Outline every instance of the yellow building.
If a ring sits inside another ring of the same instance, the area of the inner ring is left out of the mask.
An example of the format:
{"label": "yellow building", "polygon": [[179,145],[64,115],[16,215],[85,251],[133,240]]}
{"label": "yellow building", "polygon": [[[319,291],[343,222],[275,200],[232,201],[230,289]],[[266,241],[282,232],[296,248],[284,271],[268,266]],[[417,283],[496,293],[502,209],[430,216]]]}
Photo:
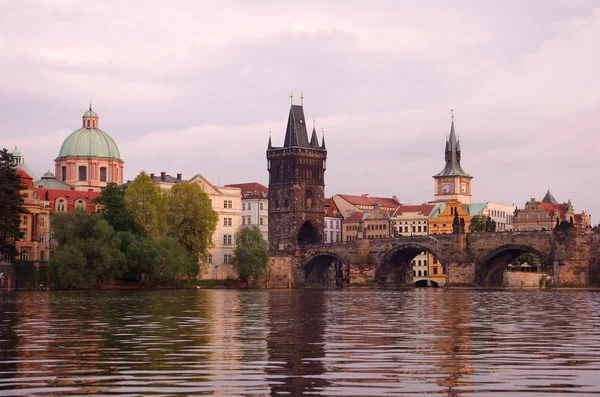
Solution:
{"label": "yellow building", "polygon": [[437,203],[428,220],[428,228],[430,234],[449,234],[453,233],[453,226],[455,218],[458,214],[458,221],[461,229],[467,232],[470,224],[471,216],[469,212],[469,206],[460,202],[457,200],[450,200],[444,203]]}

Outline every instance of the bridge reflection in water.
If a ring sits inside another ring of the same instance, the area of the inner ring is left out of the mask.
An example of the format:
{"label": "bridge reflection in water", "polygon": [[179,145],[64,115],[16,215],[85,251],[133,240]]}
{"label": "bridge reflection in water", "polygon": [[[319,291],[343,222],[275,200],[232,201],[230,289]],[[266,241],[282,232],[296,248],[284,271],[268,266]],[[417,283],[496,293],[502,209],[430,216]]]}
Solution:
{"label": "bridge reflection in water", "polygon": [[585,291],[494,291],[430,289],[396,290],[241,290],[190,290],[134,291],[16,292],[0,295],[0,395],[137,395],[228,395],[233,396],[330,395],[400,395],[439,394],[461,397],[472,393],[524,396],[545,394],[591,394],[600,389],[600,293]]}

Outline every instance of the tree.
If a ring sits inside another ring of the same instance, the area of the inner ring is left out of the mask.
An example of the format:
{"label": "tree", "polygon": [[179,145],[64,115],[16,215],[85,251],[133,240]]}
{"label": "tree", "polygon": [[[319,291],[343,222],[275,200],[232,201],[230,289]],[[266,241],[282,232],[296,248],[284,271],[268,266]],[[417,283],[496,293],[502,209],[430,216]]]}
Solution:
{"label": "tree", "polygon": [[478,214],[479,215],[474,215],[471,219],[469,227],[469,232],[492,232],[496,231],[496,222],[486,215]]}
{"label": "tree", "polygon": [[135,279],[143,286],[147,284],[154,276],[158,270],[158,257],[159,251],[156,243],[144,236],[134,234],[130,232],[119,232],[118,236],[120,243],[120,251],[124,254],[126,263],[125,270],[125,278],[130,280]]}
{"label": "tree", "polygon": [[167,233],[167,225],[166,221],[167,209],[167,202],[159,187],[155,185],[149,175],[142,171],[125,191],[124,201],[127,209],[131,214],[133,218],[142,228],[146,236],[156,241],[160,240]]}
{"label": "tree", "polygon": [[190,279],[196,277],[199,271],[198,258],[185,250],[173,237],[166,237],[158,243],[158,269],[157,274],[159,281],[166,283],[173,284],[185,278]]}
{"label": "tree", "polygon": [[518,266],[525,264],[527,264],[533,267],[543,268],[547,266],[545,264],[540,257],[532,253],[527,252],[522,254],[516,258],[511,262],[513,265]]}
{"label": "tree", "polygon": [[114,182],[110,182],[102,190],[102,194],[96,199],[96,203],[102,205],[101,213],[105,220],[118,232],[130,232],[134,234],[142,234],[142,229],[140,225],[134,218],[132,214],[127,208],[125,204],[125,194],[126,186],[119,186]]}
{"label": "tree", "polygon": [[0,254],[7,254],[12,258],[18,254],[14,242],[24,236],[20,229],[21,215],[28,212],[23,206],[24,200],[21,191],[27,188],[25,187],[16,171],[12,156],[5,148],[0,153]]}
{"label": "tree", "polygon": [[244,226],[238,232],[235,238],[236,246],[235,250],[234,267],[242,281],[248,282],[252,278],[257,281],[260,278],[267,272],[269,260],[268,243],[263,239],[258,226]]}
{"label": "tree", "polygon": [[190,253],[197,258],[205,255],[208,248],[210,248],[211,240],[218,221],[218,214],[213,210],[209,197],[201,188],[198,184],[185,181],[185,182],[174,185],[168,195],[168,204],[169,210],[167,220],[169,227],[169,235],[176,239],[176,241]]}
{"label": "tree", "polygon": [[119,240],[113,228],[98,214],[89,215],[84,210],[78,210],[74,213],[53,213],[51,220],[53,231],[58,247],[50,260],[50,266],[58,277],[58,282],[65,287],[89,287],[104,282],[110,282],[121,276],[125,268],[125,259],[119,248]]}

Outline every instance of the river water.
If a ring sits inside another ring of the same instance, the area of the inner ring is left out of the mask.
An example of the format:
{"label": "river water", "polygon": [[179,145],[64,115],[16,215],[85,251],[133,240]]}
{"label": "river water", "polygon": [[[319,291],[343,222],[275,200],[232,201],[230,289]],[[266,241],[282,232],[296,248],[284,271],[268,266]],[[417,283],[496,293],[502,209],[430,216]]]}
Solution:
{"label": "river water", "polygon": [[501,395],[527,396],[600,394],[600,293],[588,291],[501,291],[418,289],[398,291],[384,290],[196,290],[3,292],[0,296],[0,395],[54,396],[62,395],[165,396],[185,395],[258,396],[323,395],[328,396]]}

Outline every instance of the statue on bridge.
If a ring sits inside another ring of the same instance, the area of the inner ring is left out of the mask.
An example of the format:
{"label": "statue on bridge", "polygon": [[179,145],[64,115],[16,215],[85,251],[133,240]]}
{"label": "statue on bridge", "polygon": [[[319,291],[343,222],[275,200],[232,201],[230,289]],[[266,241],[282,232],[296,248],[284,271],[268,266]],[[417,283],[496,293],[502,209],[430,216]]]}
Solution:
{"label": "statue on bridge", "polygon": [[458,213],[459,212],[455,212],[453,222],[453,234],[464,234],[465,232],[465,222],[464,218],[459,218]]}

